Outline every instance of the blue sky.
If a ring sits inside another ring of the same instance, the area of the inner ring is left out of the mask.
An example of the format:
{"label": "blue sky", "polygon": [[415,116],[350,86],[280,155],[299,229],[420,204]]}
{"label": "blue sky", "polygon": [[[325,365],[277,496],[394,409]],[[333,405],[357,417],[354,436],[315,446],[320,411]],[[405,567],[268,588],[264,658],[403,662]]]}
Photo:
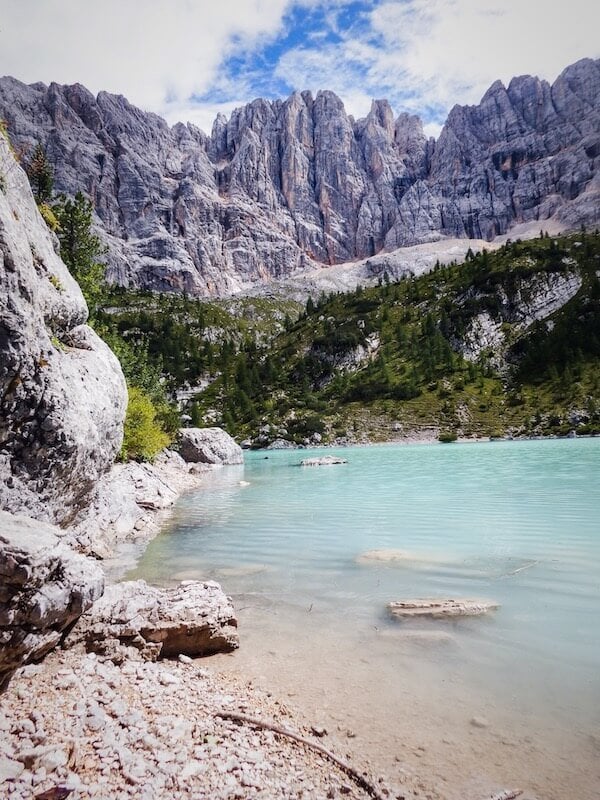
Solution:
{"label": "blue sky", "polygon": [[372,98],[388,98],[395,112],[407,111],[421,115],[428,133],[436,135],[454,103],[476,103],[496,78],[508,82],[513,75],[531,73],[553,81],[564,67],[582,57],[600,56],[600,5],[586,0],[571,0],[565,4],[535,0],[215,0],[108,0],[96,4],[75,0],[0,0],[0,72],[27,81],[82,83],[95,92],[103,89],[123,94],[140,107],[162,114],[171,123],[191,120],[208,132],[218,111],[229,114],[232,109],[259,96],[270,98],[285,97],[296,89],[332,89],[342,98],[349,113],[357,117],[367,114]]}

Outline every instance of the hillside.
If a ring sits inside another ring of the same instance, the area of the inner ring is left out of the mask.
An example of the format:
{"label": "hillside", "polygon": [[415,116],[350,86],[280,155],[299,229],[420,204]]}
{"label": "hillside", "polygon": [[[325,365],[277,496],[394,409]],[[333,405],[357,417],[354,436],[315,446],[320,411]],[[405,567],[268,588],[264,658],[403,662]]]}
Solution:
{"label": "hillside", "polygon": [[225,365],[222,374],[197,396],[194,414],[201,421],[222,421],[230,432],[264,446],[279,438],[296,443],[384,440],[422,434],[437,436],[565,435],[574,429],[579,433],[600,433],[600,235],[581,232],[569,236],[510,242],[494,253],[469,254],[464,264],[436,268],[432,273],[391,283],[385,273],[379,287],[310,299],[300,317],[262,347],[252,341]]}

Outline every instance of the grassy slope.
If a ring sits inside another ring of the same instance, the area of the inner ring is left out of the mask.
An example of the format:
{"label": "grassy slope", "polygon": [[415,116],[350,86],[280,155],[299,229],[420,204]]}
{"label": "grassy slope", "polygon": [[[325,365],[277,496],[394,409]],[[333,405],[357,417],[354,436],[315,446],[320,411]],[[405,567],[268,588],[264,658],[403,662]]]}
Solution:
{"label": "grassy slope", "polygon": [[[239,436],[257,436],[262,428],[262,443],[281,435],[299,442],[317,432],[327,441],[338,439],[389,439],[400,426],[405,433],[432,428],[468,436],[565,433],[578,426],[581,432],[600,431],[600,318],[599,303],[600,237],[596,234],[511,243],[496,253],[479,255],[458,266],[439,269],[428,275],[391,285],[325,298],[276,336],[267,348],[257,350],[254,345],[227,362],[220,377],[199,397],[199,410],[217,409],[229,430]],[[566,305],[524,332],[515,323],[513,312],[529,302],[548,278],[578,273],[583,286]],[[476,361],[469,363],[458,352],[473,318],[484,311],[497,321],[504,338],[504,346],[483,352]],[[578,420],[569,419],[573,411],[581,412]],[[348,369],[348,359],[357,361]]]}

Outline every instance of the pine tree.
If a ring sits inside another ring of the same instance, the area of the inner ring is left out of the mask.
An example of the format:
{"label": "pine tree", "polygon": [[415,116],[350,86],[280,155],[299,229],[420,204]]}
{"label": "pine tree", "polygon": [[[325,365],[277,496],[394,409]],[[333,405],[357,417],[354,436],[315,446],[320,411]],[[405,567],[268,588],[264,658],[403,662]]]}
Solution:
{"label": "pine tree", "polygon": [[38,142],[31,159],[26,167],[26,171],[29,179],[34,197],[38,205],[44,204],[49,202],[51,198],[53,189],[53,170],[48,160],[44,149],[42,145]]}
{"label": "pine tree", "polygon": [[92,220],[92,203],[79,191],[74,199],[61,197],[53,209],[61,227],[57,232],[61,247],[61,257],[80,286],[89,308],[91,320],[95,317],[104,294],[104,281],[105,265],[98,261],[106,251],[99,238],[91,232]]}

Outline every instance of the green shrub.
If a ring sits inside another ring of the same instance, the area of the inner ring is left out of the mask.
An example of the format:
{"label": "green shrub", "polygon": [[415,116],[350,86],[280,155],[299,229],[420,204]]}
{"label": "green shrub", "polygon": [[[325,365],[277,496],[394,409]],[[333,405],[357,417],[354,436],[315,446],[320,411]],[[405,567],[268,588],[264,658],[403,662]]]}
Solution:
{"label": "green shrub", "polygon": [[47,203],[43,202],[38,205],[38,209],[47,226],[53,231],[57,231],[60,227],[59,222],[53,210]]}
{"label": "green shrub", "polygon": [[442,443],[451,443],[457,441],[457,434],[452,431],[445,431],[440,433],[438,437],[438,441]]}
{"label": "green shrub", "polygon": [[121,460],[133,460],[144,461],[151,460],[156,454],[170,443],[170,437],[163,429],[157,418],[157,411],[151,399],[139,387],[131,386],[129,390],[129,397],[124,429],[124,438],[121,453]]}

